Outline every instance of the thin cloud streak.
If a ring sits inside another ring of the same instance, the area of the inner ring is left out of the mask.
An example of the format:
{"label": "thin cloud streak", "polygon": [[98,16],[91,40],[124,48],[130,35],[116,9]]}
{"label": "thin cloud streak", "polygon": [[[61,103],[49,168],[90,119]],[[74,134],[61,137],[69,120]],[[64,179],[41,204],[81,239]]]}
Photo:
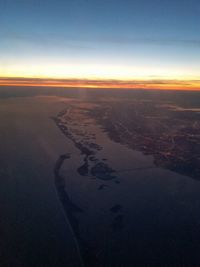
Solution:
{"label": "thin cloud streak", "polygon": [[29,36],[13,32],[10,32],[3,35],[4,39],[16,41],[26,42],[36,44],[38,45],[38,40],[41,45],[48,45],[55,46],[53,45],[65,46],[71,49],[80,49],[86,50],[95,49],[95,43],[118,45],[138,45],[171,46],[187,46],[191,47],[191,46],[195,47],[200,48],[200,39],[179,39],[169,38],[165,39],[157,38],[134,38],[126,36],[100,36],[93,39],[86,37],[81,37],[81,38],[63,34],[64,35],[59,35],[52,32],[51,37],[46,37],[46,36],[35,33]]}
{"label": "thin cloud streak", "polygon": [[99,39],[103,42],[119,44],[130,45],[136,45],[140,44],[147,45],[155,45],[170,46],[174,45],[174,46],[178,45],[179,47],[180,45],[187,46],[191,46],[200,47],[200,39],[169,39],[171,38],[166,39],[148,38],[142,38],[120,37],[116,37],[112,36],[114,37],[110,37]]}
{"label": "thin cloud streak", "polygon": [[59,87],[77,87],[100,88],[119,88],[142,89],[157,89],[192,90],[200,90],[200,80],[164,80],[160,79],[144,80],[117,80],[113,79],[107,80],[83,79],[59,79],[37,78],[17,78],[13,77],[13,78],[2,77],[0,80],[0,86],[36,86]]}

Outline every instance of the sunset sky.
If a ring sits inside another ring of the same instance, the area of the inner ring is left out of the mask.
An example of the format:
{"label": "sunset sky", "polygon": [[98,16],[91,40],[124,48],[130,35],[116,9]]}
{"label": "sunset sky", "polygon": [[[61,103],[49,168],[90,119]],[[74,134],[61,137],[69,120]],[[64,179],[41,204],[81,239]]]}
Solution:
{"label": "sunset sky", "polygon": [[170,0],[166,1],[156,0],[98,0],[42,0],[0,0],[0,85],[35,85],[64,86],[109,87],[192,89],[200,89],[200,0]]}

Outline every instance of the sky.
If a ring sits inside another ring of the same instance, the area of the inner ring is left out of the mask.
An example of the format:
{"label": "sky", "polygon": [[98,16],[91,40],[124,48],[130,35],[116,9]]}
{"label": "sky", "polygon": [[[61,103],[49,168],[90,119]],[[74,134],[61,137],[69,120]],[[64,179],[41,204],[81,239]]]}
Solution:
{"label": "sky", "polygon": [[147,87],[160,86],[193,88],[200,89],[200,0],[170,0],[166,1],[156,0],[98,0],[21,0],[0,0],[0,85],[5,85],[8,81],[23,84],[30,77],[32,83],[41,81],[45,84],[50,79],[55,79],[65,85],[69,83],[79,84],[90,79],[89,86],[99,86],[99,79],[102,87],[104,81],[107,86],[113,84],[134,87],[142,86]]}

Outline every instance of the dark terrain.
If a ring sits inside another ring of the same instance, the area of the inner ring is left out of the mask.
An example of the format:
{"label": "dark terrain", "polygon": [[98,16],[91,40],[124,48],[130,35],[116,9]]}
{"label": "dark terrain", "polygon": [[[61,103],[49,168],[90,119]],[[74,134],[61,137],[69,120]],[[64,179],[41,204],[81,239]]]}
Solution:
{"label": "dark terrain", "polygon": [[1,141],[0,148],[1,180],[0,193],[1,217],[0,266],[5,267],[22,267],[67,266],[72,267],[86,266],[115,267],[128,266],[149,267],[172,266],[196,267],[200,266],[200,215],[199,211],[200,203],[200,92],[192,92],[129,90],[105,90],[44,88],[0,88],[0,135]]}

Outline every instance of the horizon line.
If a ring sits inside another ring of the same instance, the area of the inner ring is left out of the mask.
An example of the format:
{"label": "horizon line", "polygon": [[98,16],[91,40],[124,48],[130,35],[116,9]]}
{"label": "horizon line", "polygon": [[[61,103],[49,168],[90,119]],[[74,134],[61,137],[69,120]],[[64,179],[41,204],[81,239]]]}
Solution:
{"label": "horizon line", "polygon": [[73,78],[66,78],[28,77],[0,77],[0,86],[19,86],[23,87],[27,86],[34,87],[40,86],[41,87],[56,87],[71,88],[69,87],[78,88],[84,88],[115,89],[144,89],[149,90],[147,89],[168,90],[184,90],[200,91],[200,79],[168,79],[157,78],[141,79],[124,80],[120,79],[103,79]]}

